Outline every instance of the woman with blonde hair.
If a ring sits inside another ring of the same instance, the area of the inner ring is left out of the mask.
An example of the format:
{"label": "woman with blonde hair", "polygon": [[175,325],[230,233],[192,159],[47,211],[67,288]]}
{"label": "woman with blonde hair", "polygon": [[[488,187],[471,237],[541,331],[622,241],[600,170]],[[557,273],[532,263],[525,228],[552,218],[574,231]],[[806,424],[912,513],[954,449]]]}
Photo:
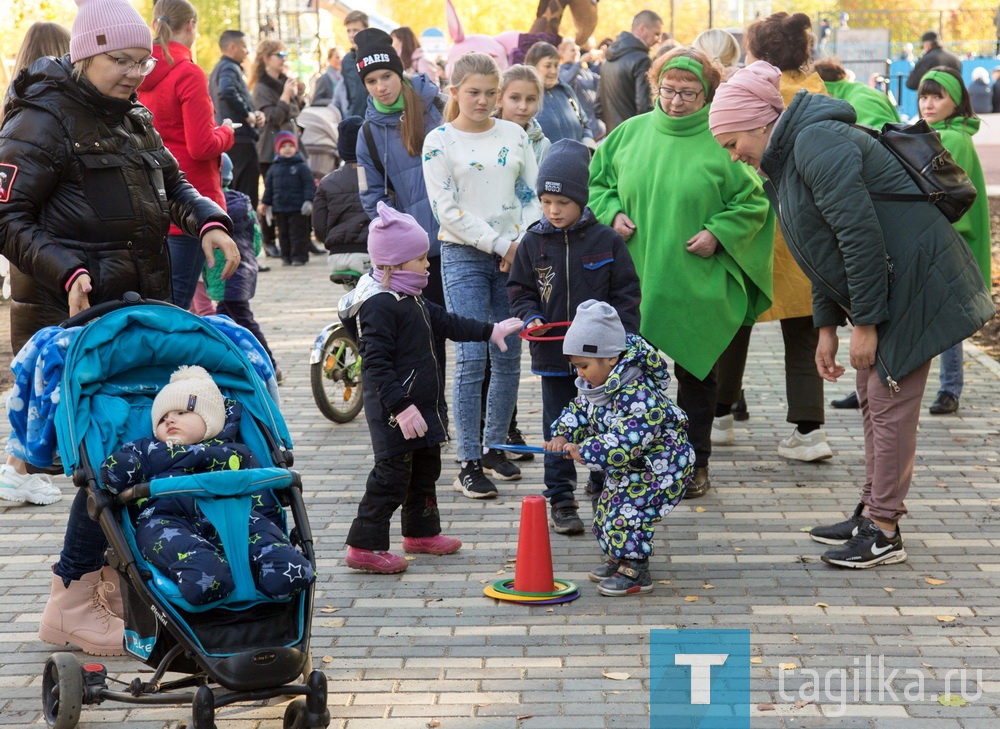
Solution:
{"label": "woman with blonde hair", "polygon": [[[228,118],[216,126],[206,75],[192,60],[192,50],[197,34],[197,12],[188,0],[158,0],[154,6],[152,27],[154,32],[153,57],[157,63],[138,91],[139,99],[153,114],[154,125],[189,182],[203,195],[225,209],[225,200],[221,185],[221,154],[233,145],[235,129]],[[172,303],[183,308],[190,308],[205,261],[198,239],[187,235],[178,227],[172,224],[167,240],[172,272]]]}
{"label": "woman with blonde hair", "polygon": [[694,40],[691,47],[700,51],[723,68],[723,81],[728,80],[739,68],[739,63],[742,53],[739,43],[733,35],[724,29],[713,28],[702,32]]}

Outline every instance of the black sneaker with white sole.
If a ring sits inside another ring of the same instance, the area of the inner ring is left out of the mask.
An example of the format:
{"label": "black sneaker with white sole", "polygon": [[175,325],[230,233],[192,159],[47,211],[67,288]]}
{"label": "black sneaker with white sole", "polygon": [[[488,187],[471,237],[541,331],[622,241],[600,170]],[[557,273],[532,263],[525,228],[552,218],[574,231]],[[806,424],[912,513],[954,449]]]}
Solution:
{"label": "black sneaker with white sole", "polygon": [[[516,426],[512,426],[509,430],[506,442],[507,445],[523,446],[527,445],[522,432]],[[505,454],[510,461],[530,461],[534,460],[534,454],[526,452],[520,452],[509,451]]]}
{"label": "black sneaker with white sole", "polygon": [[865,505],[859,502],[852,516],[846,520],[832,525],[813,527],[809,534],[814,541],[825,544],[834,545],[843,544],[857,534],[858,530],[865,518],[862,514]]}
{"label": "black sneaker with white sole", "polygon": [[480,460],[468,462],[466,466],[462,468],[453,483],[454,490],[462,492],[467,497],[475,499],[491,499],[497,496],[498,490],[494,483],[485,477]]}
{"label": "black sneaker with white sole", "polygon": [[488,474],[499,480],[508,481],[519,480],[522,474],[519,468],[513,463],[507,459],[506,454],[498,449],[488,449],[481,459],[482,470]]}
{"label": "black sneaker with white sole", "polygon": [[906,560],[907,556],[903,546],[903,542],[898,526],[894,537],[890,538],[873,522],[866,518],[856,534],[843,545],[827,551],[821,558],[823,562],[836,566],[859,569],[866,569],[881,565],[900,563]]}

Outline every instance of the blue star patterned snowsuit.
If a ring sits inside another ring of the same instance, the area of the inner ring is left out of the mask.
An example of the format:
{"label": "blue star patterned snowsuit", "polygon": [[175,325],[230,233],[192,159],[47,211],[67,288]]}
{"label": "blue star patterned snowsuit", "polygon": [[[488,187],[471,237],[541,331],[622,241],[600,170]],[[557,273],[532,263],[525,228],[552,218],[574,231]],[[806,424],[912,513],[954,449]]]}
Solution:
{"label": "blue star patterned snowsuit", "polygon": [[[192,497],[171,496],[140,500],[131,509],[136,531],[136,542],[143,557],[177,585],[183,598],[193,605],[203,605],[223,599],[236,588],[217,530],[203,515]],[[234,400],[226,399],[226,424],[215,438],[192,445],[176,445],[145,438],[124,444],[122,449],[108,456],[101,469],[101,481],[110,490],[117,493],[129,487],[152,479],[196,473],[259,467],[257,460],[244,445],[236,443],[242,407]],[[260,591],[274,600],[286,599],[305,588],[315,577],[308,559],[288,542],[282,527],[282,509],[269,491],[254,494],[250,520],[248,553],[254,581]]]}
{"label": "blue star patterned snowsuit", "polygon": [[614,560],[645,560],[651,555],[654,527],[681,499],[694,466],[694,452],[687,439],[687,415],[669,399],[666,393],[670,379],[666,363],[661,354],[638,335],[628,333],[625,351],[602,388],[590,388],[578,377],[580,393],[565,409],[552,426],[552,437],[562,436],[579,447],[581,456],[589,466],[606,470],[605,484],[596,509],[593,530],[604,553]]}

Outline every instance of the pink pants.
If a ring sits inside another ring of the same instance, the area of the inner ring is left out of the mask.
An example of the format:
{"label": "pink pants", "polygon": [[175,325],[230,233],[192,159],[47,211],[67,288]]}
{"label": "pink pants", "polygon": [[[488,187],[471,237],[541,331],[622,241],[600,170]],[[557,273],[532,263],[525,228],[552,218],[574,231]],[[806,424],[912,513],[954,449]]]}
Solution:
{"label": "pink pants", "polygon": [[915,459],[916,441],[921,402],[930,367],[929,361],[898,381],[899,392],[893,391],[880,381],[876,367],[857,371],[856,382],[860,406],[862,411],[865,447],[865,483],[862,489],[861,500],[866,506],[870,516],[877,520],[894,524],[907,512],[903,502],[911,485]]}

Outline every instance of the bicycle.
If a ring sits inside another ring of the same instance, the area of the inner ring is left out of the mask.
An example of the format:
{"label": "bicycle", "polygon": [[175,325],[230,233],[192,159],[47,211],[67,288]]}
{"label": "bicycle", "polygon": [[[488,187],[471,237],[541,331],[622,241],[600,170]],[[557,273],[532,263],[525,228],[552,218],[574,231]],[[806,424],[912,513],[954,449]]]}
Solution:
{"label": "bicycle", "polygon": [[[310,375],[313,397],[321,413],[329,420],[339,423],[347,423],[357,417],[363,407],[363,396],[361,376],[362,359],[357,343],[339,319],[325,327],[314,341],[310,354]],[[353,289],[362,275],[354,271],[337,271],[331,274],[330,280]]]}

